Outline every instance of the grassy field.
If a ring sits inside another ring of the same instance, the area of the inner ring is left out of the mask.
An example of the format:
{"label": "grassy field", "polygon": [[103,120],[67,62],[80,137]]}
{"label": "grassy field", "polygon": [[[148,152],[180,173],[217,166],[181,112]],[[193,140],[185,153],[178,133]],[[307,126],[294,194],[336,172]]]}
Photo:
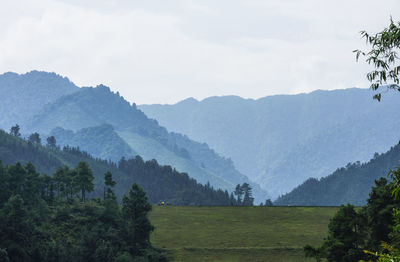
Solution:
{"label": "grassy field", "polygon": [[168,251],[175,261],[269,261],[273,262],[312,261],[304,258],[302,247],[306,244],[319,245],[327,234],[329,220],[338,209],[334,207],[185,207],[171,206],[161,207],[155,206],[150,217],[153,224],[156,228],[151,237],[151,241],[155,247],[162,248]]}

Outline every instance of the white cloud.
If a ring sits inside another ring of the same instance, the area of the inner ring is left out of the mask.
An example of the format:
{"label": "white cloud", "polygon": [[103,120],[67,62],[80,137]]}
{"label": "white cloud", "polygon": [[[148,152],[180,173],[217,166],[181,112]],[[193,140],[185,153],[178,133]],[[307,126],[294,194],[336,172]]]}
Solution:
{"label": "white cloud", "polygon": [[244,1],[171,1],[168,6],[162,1],[85,1],[85,5],[76,0],[54,1],[7,1],[0,10],[0,72],[13,71],[21,73],[35,69],[57,72],[66,76],[79,85],[94,85],[103,83],[118,91],[128,99],[140,103],[170,103],[192,96],[200,99],[208,96],[233,94],[254,98],[277,93],[295,93],[321,89],[345,88],[355,86],[365,87],[369,84],[364,79],[365,65],[356,62],[351,50],[364,46],[357,32],[362,29],[378,31],[388,23],[391,10],[400,10],[400,3],[391,0],[377,6],[375,1],[324,1],[310,0],[264,1],[258,0]]}

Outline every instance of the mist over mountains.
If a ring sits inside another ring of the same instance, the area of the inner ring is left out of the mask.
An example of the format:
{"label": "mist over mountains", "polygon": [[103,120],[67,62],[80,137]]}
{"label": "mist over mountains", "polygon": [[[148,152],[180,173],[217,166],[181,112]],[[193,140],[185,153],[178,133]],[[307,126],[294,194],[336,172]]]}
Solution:
{"label": "mist over mountains", "polygon": [[[211,186],[232,192],[237,184],[250,183],[257,203],[271,197],[276,198],[289,192],[300,185],[295,194],[288,194],[278,203],[287,204],[306,204],[308,200],[318,202],[310,191],[323,192],[323,188],[350,183],[344,178],[347,171],[318,183],[307,179],[326,177],[351,162],[365,162],[373,158],[375,152],[383,153],[399,141],[400,120],[392,114],[400,109],[400,97],[393,93],[386,93],[381,102],[374,101],[370,90],[352,88],[343,90],[325,91],[316,91],[308,94],[272,96],[254,100],[234,96],[212,97],[200,101],[190,98],[173,105],[136,105],[125,100],[119,93],[115,93],[103,85],[79,88],[68,79],[53,73],[34,71],[22,75],[11,73],[0,75],[0,94],[2,98],[0,128],[7,130],[17,123],[21,126],[21,133],[26,136],[34,132],[40,132],[43,142],[48,135],[55,136],[59,145],[76,146],[99,158],[117,162],[121,157],[130,158],[140,155],[145,160],[155,159],[162,165],[170,165],[180,172],[184,172],[202,184],[209,182]],[[362,204],[366,195],[351,193],[354,189],[342,186],[346,192],[341,199],[323,200],[330,204],[341,204],[341,200]],[[368,188],[377,176],[371,171],[361,171],[369,174],[363,181],[363,188]],[[376,172],[382,175],[385,169],[394,165],[390,160]],[[310,185],[319,185],[314,189]]]}
{"label": "mist over mountains", "polygon": [[103,85],[79,88],[66,78],[53,73],[34,71],[22,75],[11,73],[0,75],[0,94],[2,98],[0,105],[0,112],[2,116],[0,128],[8,131],[12,125],[19,124],[23,135],[28,135],[34,132],[38,132],[43,136],[54,135],[60,145],[78,146],[96,157],[117,161],[122,157],[133,157],[138,154],[146,160],[156,159],[161,165],[170,165],[180,172],[185,172],[202,184],[210,183],[214,187],[232,191],[237,184],[248,183],[252,185],[255,198],[262,202],[269,197],[267,193],[241,173],[236,170],[232,161],[219,155],[206,144],[196,142],[185,136],[177,133],[170,133],[156,121],[148,118],[144,113],[117,93],[113,93],[109,88]]}
{"label": "mist over mountains", "polygon": [[190,98],[173,105],[141,105],[137,107],[171,131],[182,133],[198,141],[205,141],[213,148],[224,156],[231,157],[239,171],[256,181],[274,197],[287,193],[310,177],[318,178],[329,175],[339,167],[344,166],[348,163],[359,161],[364,162],[372,158],[375,152],[384,153],[399,140],[400,119],[392,112],[398,112],[400,108],[400,97],[394,93],[386,93],[380,103],[372,99],[373,94],[370,90],[351,88],[346,90],[323,91],[319,90],[308,94],[271,96],[253,100],[234,96],[212,97],[200,101]]}
{"label": "mist over mountains", "polygon": [[383,177],[390,180],[388,176],[390,170],[394,170],[399,166],[400,152],[400,145],[395,145],[386,152],[382,154],[376,153],[370,161],[363,163],[359,162],[349,163],[345,166],[338,168],[331,174],[325,177],[318,179],[314,178],[310,178],[290,192],[281,196],[274,202],[276,205],[307,206],[339,206],[342,204],[349,203],[353,205],[360,206],[367,204],[367,200],[375,181]]}

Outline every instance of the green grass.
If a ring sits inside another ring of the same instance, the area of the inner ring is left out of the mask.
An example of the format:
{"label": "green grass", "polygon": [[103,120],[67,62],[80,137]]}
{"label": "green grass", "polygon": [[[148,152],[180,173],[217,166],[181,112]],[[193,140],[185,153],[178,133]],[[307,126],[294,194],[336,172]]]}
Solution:
{"label": "green grass", "polygon": [[156,228],[151,237],[151,241],[155,247],[167,250],[176,261],[280,261],[284,262],[299,261],[314,261],[305,259],[301,248],[306,244],[319,245],[327,234],[329,220],[338,209],[334,207],[185,207],[171,206],[161,207],[155,206],[150,217],[153,224]]}

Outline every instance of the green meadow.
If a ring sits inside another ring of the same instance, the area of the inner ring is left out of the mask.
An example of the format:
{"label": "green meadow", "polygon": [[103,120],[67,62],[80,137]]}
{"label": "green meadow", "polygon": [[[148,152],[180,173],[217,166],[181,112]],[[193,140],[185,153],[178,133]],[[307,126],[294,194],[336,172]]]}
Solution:
{"label": "green meadow", "polygon": [[174,261],[268,261],[275,262],[314,261],[303,256],[302,248],[305,244],[318,245],[322,243],[323,238],[327,236],[329,219],[336,213],[338,207],[191,207],[169,206],[161,207],[155,206],[150,216],[151,221],[156,228],[151,237],[152,244],[156,247],[166,250]]}

